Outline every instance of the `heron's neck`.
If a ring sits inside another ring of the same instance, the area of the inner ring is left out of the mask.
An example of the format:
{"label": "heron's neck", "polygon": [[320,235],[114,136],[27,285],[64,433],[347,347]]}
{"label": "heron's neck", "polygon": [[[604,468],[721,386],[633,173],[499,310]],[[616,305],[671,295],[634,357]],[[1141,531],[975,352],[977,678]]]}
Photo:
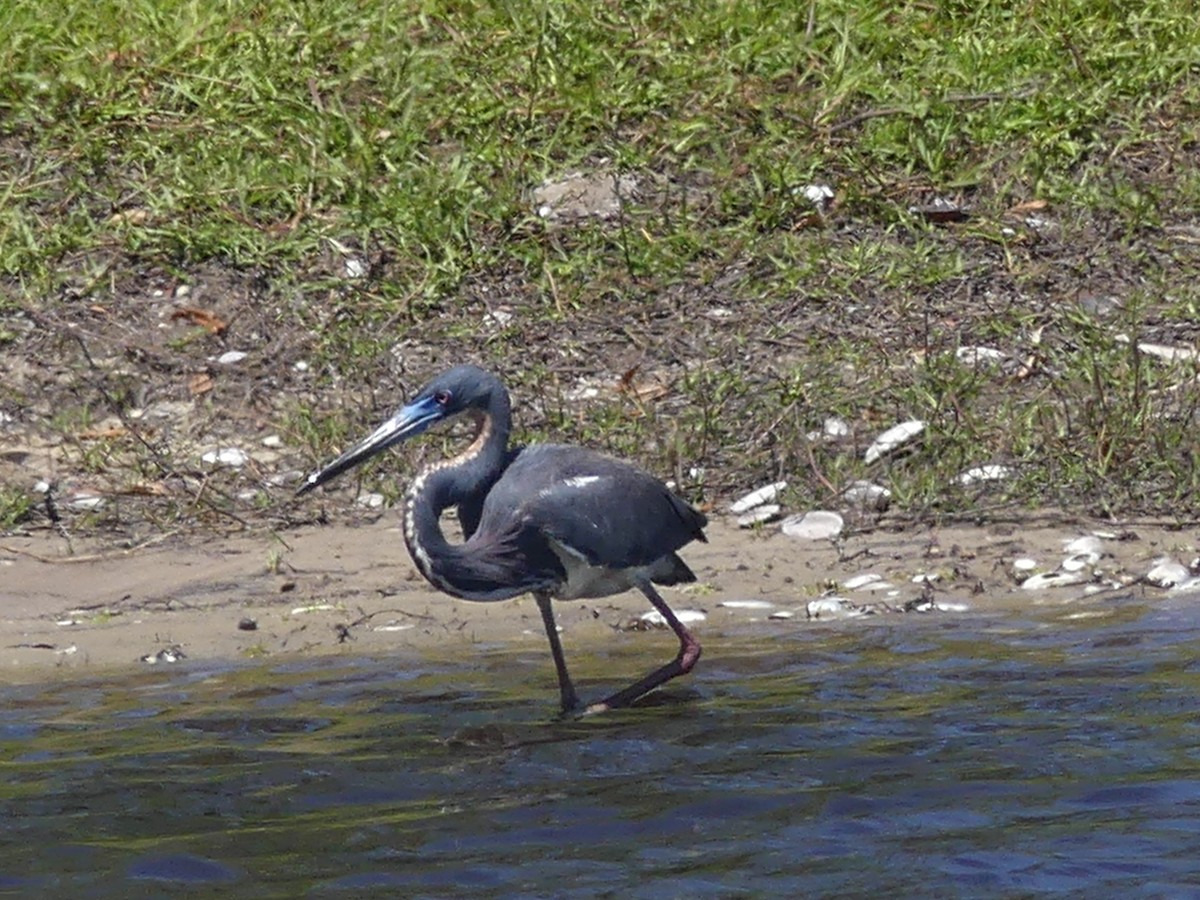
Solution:
{"label": "heron's neck", "polygon": [[424,577],[441,590],[456,596],[468,597],[469,589],[456,580],[456,561],[461,549],[447,541],[440,527],[440,515],[446,508],[474,502],[479,503],[504,471],[510,425],[507,397],[499,409],[474,414],[477,432],[470,446],[457,456],[428,465],[415,478],[407,491],[404,515],[404,537],[411,556]]}

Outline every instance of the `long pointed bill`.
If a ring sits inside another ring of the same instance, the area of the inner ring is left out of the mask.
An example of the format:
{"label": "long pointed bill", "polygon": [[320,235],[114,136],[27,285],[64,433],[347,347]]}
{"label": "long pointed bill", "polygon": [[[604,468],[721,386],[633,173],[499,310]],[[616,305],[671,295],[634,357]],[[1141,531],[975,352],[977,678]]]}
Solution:
{"label": "long pointed bill", "polygon": [[395,444],[422,433],[442,418],[442,409],[432,397],[417,401],[402,408],[391,418],[378,427],[372,434],[321,469],[309,475],[295,493],[298,497],[323,484]]}

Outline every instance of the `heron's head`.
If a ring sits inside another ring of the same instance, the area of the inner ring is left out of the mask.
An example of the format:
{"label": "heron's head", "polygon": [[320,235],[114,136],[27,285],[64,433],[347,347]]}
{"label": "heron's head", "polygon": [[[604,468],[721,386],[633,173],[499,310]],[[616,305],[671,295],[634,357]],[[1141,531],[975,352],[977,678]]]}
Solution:
{"label": "heron's head", "polygon": [[440,422],[452,420],[466,413],[490,411],[501,396],[507,401],[507,394],[495,375],[473,366],[461,365],[443,372],[429,382],[405,405],[367,437],[323,468],[309,475],[297,491],[297,495],[301,495],[332,479],[391,446],[422,433]]}

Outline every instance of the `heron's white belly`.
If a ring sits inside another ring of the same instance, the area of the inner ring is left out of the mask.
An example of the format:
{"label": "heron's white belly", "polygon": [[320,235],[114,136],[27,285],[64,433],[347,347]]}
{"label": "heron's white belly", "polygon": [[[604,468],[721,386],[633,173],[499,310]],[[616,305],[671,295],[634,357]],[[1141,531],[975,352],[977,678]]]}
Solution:
{"label": "heron's white belly", "polygon": [[554,596],[561,600],[568,600],[604,597],[623,592],[634,587],[641,581],[650,581],[650,567],[643,567],[627,569],[616,569],[600,566],[593,566],[571,548],[552,540],[550,545],[563,564],[567,577]]}

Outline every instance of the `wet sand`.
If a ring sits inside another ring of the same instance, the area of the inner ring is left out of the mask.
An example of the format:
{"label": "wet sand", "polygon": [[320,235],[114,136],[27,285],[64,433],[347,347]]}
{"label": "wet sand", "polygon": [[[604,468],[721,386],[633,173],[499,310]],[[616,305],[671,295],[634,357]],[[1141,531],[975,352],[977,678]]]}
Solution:
{"label": "wet sand", "polygon": [[[403,546],[394,514],[370,524],[313,526],[280,535],[261,534],[223,539],[171,538],[130,550],[72,542],[48,532],[0,538],[0,680],[14,682],[102,670],[146,667],[146,657],[163,666],[182,655],[185,661],[271,659],[328,654],[463,654],[480,645],[546,646],[533,598],[491,603],[460,602],[434,591],[416,573]],[[698,584],[663,591],[672,608],[702,610],[708,617],[693,627],[701,640],[730,631],[770,636],[817,625],[806,617],[806,604],[831,589],[857,603],[899,608],[928,590],[912,578],[934,574],[931,595],[939,604],[966,605],[966,612],[932,612],[927,615],[963,615],[1059,604],[1096,604],[1131,591],[1163,592],[1139,582],[1158,556],[1169,553],[1186,565],[1196,557],[1197,530],[1047,518],[1044,524],[880,530],[847,538],[840,544],[800,542],[777,533],[740,531],[720,519],[709,528],[709,544],[688,546],[682,553],[699,577]],[[568,657],[608,641],[653,641],[667,659],[676,647],[669,633],[629,627],[649,606],[638,593],[556,605]],[[1064,542],[1091,533],[1103,534],[1104,557],[1089,569],[1090,583],[1032,591],[1021,589],[1011,563],[1025,556],[1051,571],[1064,559]],[[849,591],[839,587],[848,577],[875,572],[892,584],[892,591]],[[763,600],[774,609],[720,606],[729,600]],[[897,624],[921,613],[882,612]],[[768,619],[771,611],[791,611],[791,619]]]}

